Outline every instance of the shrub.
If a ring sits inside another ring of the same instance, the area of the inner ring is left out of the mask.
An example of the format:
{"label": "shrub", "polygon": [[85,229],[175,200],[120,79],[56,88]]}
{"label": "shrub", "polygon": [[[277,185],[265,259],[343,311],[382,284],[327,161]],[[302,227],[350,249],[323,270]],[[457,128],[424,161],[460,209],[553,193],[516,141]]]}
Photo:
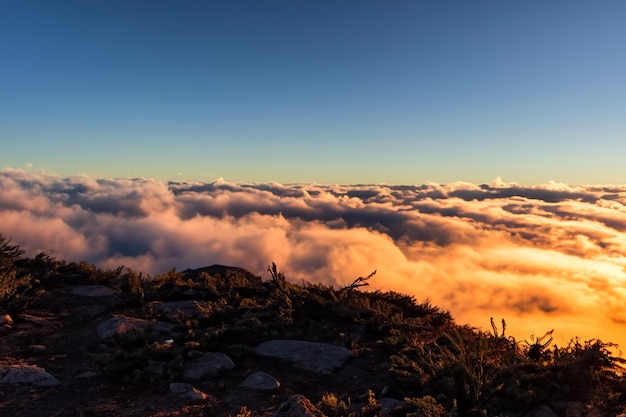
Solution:
{"label": "shrub", "polygon": [[407,414],[407,417],[445,417],[449,415],[441,404],[438,404],[436,400],[431,396],[426,396],[419,398],[404,398],[408,405],[415,407],[416,411]]}
{"label": "shrub", "polygon": [[340,417],[344,416],[348,414],[349,402],[347,403],[340,398],[334,393],[326,393],[322,395],[321,400],[319,404],[320,411],[325,415],[331,417]]}
{"label": "shrub", "polygon": [[12,245],[10,239],[7,239],[0,233],[0,303],[10,310],[23,307],[28,304],[28,300],[25,296],[38,282],[33,276],[22,269],[16,267],[16,263],[24,252],[19,245]]}

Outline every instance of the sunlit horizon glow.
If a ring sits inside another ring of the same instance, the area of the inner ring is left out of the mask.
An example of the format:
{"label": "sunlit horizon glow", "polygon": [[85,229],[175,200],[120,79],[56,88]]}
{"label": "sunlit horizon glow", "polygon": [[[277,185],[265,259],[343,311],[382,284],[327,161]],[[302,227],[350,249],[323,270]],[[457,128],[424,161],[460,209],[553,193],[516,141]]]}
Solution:
{"label": "sunlit horizon glow", "polygon": [[210,2],[191,0],[184,3],[154,0],[92,2],[35,0],[26,2],[9,1],[0,3],[0,45],[4,54],[0,72],[0,167],[22,168],[67,177],[81,174],[104,178],[154,178],[159,180],[211,182],[221,177],[230,182],[252,182],[360,184],[486,183],[499,176],[523,185],[544,184],[551,180],[569,184],[626,183],[622,160],[626,150],[626,85],[623,81],[626,3],[620,0],[597,3],[574,1],[488,3],[420,1],[264,1]]}
{"label": "sunlit horizon glow", "polygon": [[555,328],[556,340],[561,346],[576,336],[586,339],[594,338],[626,345],[626,185],[569,186],[558,182],[526,187],[497,178],[489,184],[455,183],[402,186],[390,185],[367,185],[236,183],[222,180],[209,183],[164,182],[151,179],[111,179],[80,176],[67,178],[17,169],[0,169],[0,232],[22,246],[31,257],[44,250],[70,262],[84,260],[105,268],[123,265],[153,275],[175,268],[180,270],[218,264],[239,266],[265,277],[266,266],[274,261],[292,282],[319,282],[340,287],[377,269],[370,289],[391,290],[409,294],[450,311],[457,322],[489,330],[490,317],[507,320],[509,334],[523,340]]}

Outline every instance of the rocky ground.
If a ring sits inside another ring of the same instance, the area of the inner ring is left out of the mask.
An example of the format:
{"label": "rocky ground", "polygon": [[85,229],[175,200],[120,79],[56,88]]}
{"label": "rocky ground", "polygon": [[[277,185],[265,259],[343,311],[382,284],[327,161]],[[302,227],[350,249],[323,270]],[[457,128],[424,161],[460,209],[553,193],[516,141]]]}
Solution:
{"label": "rocky ground", "polygon": [[[215,359],[209,359],[204,369],[194,371],[188,364],[178,381],[163,383],[130,383],[111,380],[101,374],[97,359],[112,349],[111,338],[119,333],[146,328],[159,330],[164,343],[179,343],[173,323],[145,318],[146,312],[143,307],[120,308],[119,288],[96,285],[62,284],[39,296],[35,303],[21,312],[5,318],[0,341],[0,382],[14,382],[0,384],[0,416],[201,416],[236,416],[244,406],[261,416],[277,413],[280,405],[297,393],[318,403],[326,391],[350,395],[357,408],[365,404],[370,389],[375,390],[384,403],[400,404],[399,400],[383,399],[382,390],[391,383],[391,377],[384,372],[386,365],[382,348],[375,345],[353,351],[337,345],[320,343],[309,345],[305,342],[294,346],[276,344],[262,352],[263,345],[252,355],[243,356],[226,365]],[[172,312],[160,303],[152,303],[152,309]],[[191,304],[178,302],[181,309]],[[252,375],[247,387],[243,382]],[[363,331],[363,326],[356,326],[356,331]]]}
{"label": "rocky ground", "polygon": [[[43,271],[21,298],[13,296],[0,316],[0,416],[233,416],[244,417],[291,416],[423,416],[428,417],[497,415],[519,417],[619,416],[626,386],[616,374],[612,389],[599,394],[592,380],[583,383],[551,382],[547,373],[578,368],[541,364],[542,357],[527,359],[515,356],[510,373],[491,366],[489,357],[480,360],[481,372],[491,372],[488,378],[458,368],[463,354],[461,332],[447,313],[398,294],[356,296],[366,280],[362,278],[343,291],[308,285],[291,285],[274,269],[266,281],[242,269],[218,266],[180,273],[172,272],[151,285],[133,270],[125,274],[98,271],[87,265],[58,263],[48,260]],[[502,335],[489,336],[464,329],[467,340],[504,362],[515,345]],[[471,398],[471,386],[454,387],[454,381],[484,383],[472,406],[460,403]],[[610,405],[596,399],[605,394],[612,397]],[[506,412],[488,414],[487,408]],[[426,346],[436,347],[436,352],[425,351]],[[456,350],[444,348],[451,341]],[[411,362],[428,357],[430,362]],[[586,347],[580,352],[594,352]]]}

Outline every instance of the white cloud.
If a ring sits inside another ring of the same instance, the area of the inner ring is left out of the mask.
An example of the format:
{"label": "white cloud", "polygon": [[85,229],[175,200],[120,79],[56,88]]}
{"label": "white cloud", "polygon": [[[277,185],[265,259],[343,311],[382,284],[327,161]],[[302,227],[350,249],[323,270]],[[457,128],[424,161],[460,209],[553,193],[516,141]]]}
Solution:
{"label": "white cloud", "polygon": [[240,266],[262,275],[267,265],[275,261],[290,279],[345,285],[377,268],[378,274],[371,280],[372,286],[409,293],[450,310],[457,321],[488,328],[489,317],[504,317],[515,335],[521,338],[555,328],[560,341],[579,335],[626,343],[626,310],[623,306],[626,293],[626,186],[574,187],[558,183],[528,187],[496,180],[491,185],[466,183],[430,184],[419,186],[349,186],[258,184],[229,183],[222,180],[211,183],[165,183],[148,179],[95,179],[87,177],[62,178],[49,174],[7,169],[0,171],[0,232],[23,246],[30,255],[51,250],[66,260],[84,260],[103,266],[127,266],[152,274],[219,263]]}

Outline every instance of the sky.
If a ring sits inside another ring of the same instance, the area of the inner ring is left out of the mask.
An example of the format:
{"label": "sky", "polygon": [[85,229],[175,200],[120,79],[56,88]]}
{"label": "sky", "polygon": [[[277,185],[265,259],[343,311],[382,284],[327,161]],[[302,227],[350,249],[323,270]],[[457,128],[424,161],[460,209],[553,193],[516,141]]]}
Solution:
{"label": "sky", "polygon": [[304,1],[51,1],[0,0],[0,167],[65,176],[86,175],[98,178],[151,178],[163,181],[225,181],[340,184],[408,184],[468,182],[487,183],[499,177],[522,184],[545,184],[552,180],[569,184],[626,184],[623,156],[626,152],[626,53],[626,4],[623,0],[589,1]]}

